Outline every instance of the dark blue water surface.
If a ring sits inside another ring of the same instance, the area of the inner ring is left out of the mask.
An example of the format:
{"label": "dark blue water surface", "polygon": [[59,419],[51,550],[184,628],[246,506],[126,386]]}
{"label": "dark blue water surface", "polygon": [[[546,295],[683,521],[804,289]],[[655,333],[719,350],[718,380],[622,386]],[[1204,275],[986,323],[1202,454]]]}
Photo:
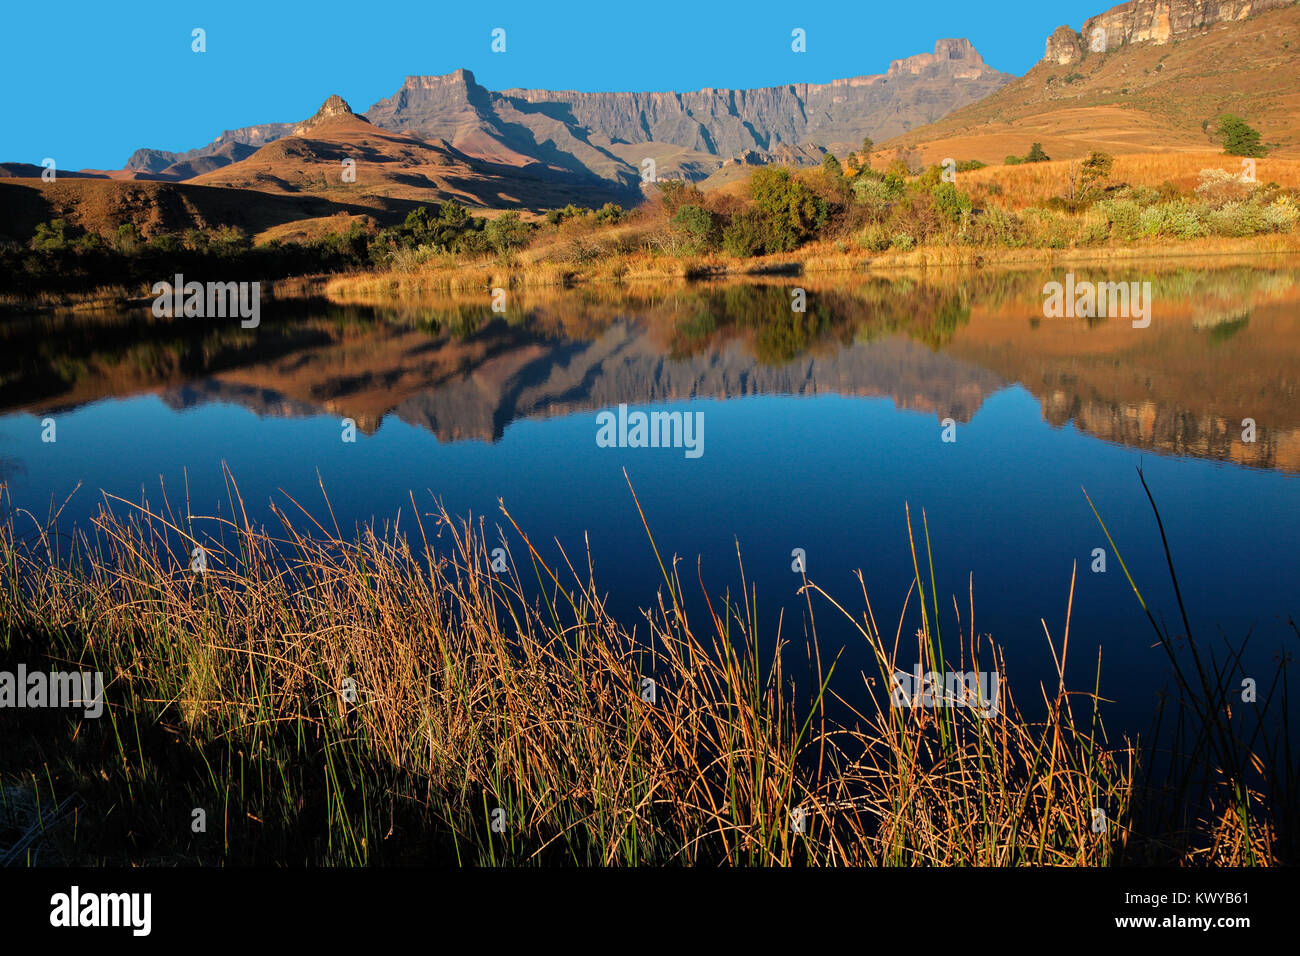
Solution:
{"label": "dark blue water surface", "polygon": [[[160,503],[163,485],[177,513],[230,515],[223,462],[253,511],[291,495],[324,522],[323,485],[340,526],[401,519],[413,533],[411,502],[508,528],[498,498],[547,559],[559,560],[558,541],[579,566],[590,556],[611,610],[633,627],[663,585],[659,567],[628,487],[634,487],[661,554],[679,556],[686,591],[738,595],[743,572],[757,593],[761,640],[774,640],[778,621],[802,654],[809,614],[790,552],[805,549],[809,577],[858,616],[866,607],[854,572],[861,570],[878,626],[891,640],[914,576],[905,507],[924,561],[924,512],[945,633],[969,632],[973,590],[974,629],[1002,646],[1011,690],[1028,710],[1054,672],[1043,621],[1060,649],[1073,569],[1077,569],[1070,633],[1070,683],[1091,690],[1099,651],[1112,723],[1141,730],[1167,674],[1167,660],[1084,495],[1087,488],[1153,612],[1176,634],[1183,632],[1153,512],[1136,473],[1141,467],[1162,514],[1194,633],[1204,642],[1252,635],[1246,670],[1268,686],[1280,648],[1294,649],[1300,563],[1299,398],[1295,306],[1272,271],[1253,284],[1238,271],[1216,288],[1237,330],[1210,340],[1222,321],[1197,324],[1204,290],[1173,301],[1167,326],[1142,339],[1079,322],[1059,346],[1037,347],[1048,333],[1033,319],[1038,276],[1000,288],[997,308],[982,308],[986,287],[955,284],[940,291],[963,302],[952,328],[914,330],[865,305],[829,305],[813,332],[726,331],[739,321],[713,293],[676,305],[634,303],[581,336],[530,327],[529,316],[493,319],[454,334],[432,324],[285,307],[286,328],[324,329],[263,353],[241,355],[237,342],[216,362],[211,329],[169,338],[120,318],[111,349],[45,317],[9,342],[31,350],[6,359],[10,389],[0,425],[0,470],[10,502],[41,520],[80,484],[59,525],[83,524],[100,503],[99,491]],[[623,402],[635,409],[702,414],[704,454],[693,460],[680,448],[603,448],[596,445],[597,413]],[[833,608],[813,598],[824,660],[845,649],[834,686],[850,698],[870,664],[862,640]],[[439,377],[409,370],[429,357],[484,340],[496,342]],[[1243,446],[1236,422],[1254,406],[1261,438]],[[908,646],[920,619],[914,594],[901,630]],[[341,419],[351,413],[361,425],[354,444],[341,441]],[[756,355],[782,335],[796,337],[784,353]],[[57,421],[57,442],[43,442],[41,420]],[[1094,548],[1106,549],[1107,572],[1092,572]],[[683,350],[672,330],[684,326],[698,338]],[[943,442],[943,419],[952,417],[956,441]],[[19,514],[19,532],[35,530],[34,519]],[[711,312],[712,328],[699,335],[699,316]],[[1006,355],[1031,356],[1009,372]],[[57,374],[63,388],[32,385]],[[375,360],[376,340],[393,347]],[[1255,379],[1241,383],[1237,360]]]}

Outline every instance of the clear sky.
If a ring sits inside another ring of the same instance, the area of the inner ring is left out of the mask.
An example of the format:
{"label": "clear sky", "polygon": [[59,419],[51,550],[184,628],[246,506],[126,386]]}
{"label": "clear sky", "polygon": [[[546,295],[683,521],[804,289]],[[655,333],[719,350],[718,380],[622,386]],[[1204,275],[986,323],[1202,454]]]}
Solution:
{"label": "clear sky", "polygon": [[[769,86],[883,72],[893,59],[931,50],[939,37],[968,37],[992,67],[1020,75],[1042,56],[1046,37],[1060,23],[1079,28],[1085,18],[1113,5],[1103,0],[1030,0],[800,3],[741,0],[722,2],[547,2],[340,2],[286,3],[277,1],[11,3],[0,22],[0,72],[8,113],[0,128],[0,161],[39,162],[52,156],[60,168],[120,168],[137,146],[182,151],[204,145],[225,130],[262,122],[304,120],[333,92],[343,96],[358,113],[395,92],[408,74],[439,74],[464,66],[488,89],[518,87],[589,90],[675,90]],[[207,53],[191,52],[191,30],[206,29]],[[806,30],[807,53],[791,52],[791,30]],[[492,29],[506,30],[506,52],[492,53]]]}

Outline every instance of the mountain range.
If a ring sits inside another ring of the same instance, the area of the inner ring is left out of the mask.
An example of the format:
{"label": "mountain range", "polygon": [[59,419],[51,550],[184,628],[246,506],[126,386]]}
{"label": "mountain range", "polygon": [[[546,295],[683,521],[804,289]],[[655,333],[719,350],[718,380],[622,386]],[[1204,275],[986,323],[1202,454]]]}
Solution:
{"label": "mountain range", "polygon": [[[719,186],[744,174],[740,167],[774,162],[815,166],[828,149],[842,156],[869,136],[882,148],[927,164],[949,157],[997,163],[1039,141],[1054,159],[1078,158],[1095,149],[1126,153],[1215,150],[1213,125],[1223,112],[1238,112],[1260,131],[1272,157],[1300,151],[1300,5],[1294,0],[1132,0],[1085,20],[1078,31],[1063,25],[1046,37],[1043,59],[1021,78],[991,68],[966,39],[940,39],[932,52],[895,60],[883,74],[755,89],[703,89],[690,92],[589,92],[528,89],[487,90],[467,69],[436,76],[408,76],[397,91],[358,116],[340,96],[330,96],[310,119],[229,129],[202,148],[183,152],[138,148],[121,170],[59,171],[58,182],[42,182],[40,166],[0,162],[0,238],[25,243],[37,223],[58,217],[103,234],[130,220],[152,232],[229,224],[251,231],[261,241],[319,234],[364,217],[385,223],[398,220],[417,205],[454,199],[481,211],[638,203],[650,160],[656,179],[683,178]],[[356,181],[341,178],[341,164],[355,159]]]}
{"label": "mountain range", "polygon": [[[885,74],[853,77],[826,84],[799,83],[751,90],[706,89],[690,92],[586,92],[515,89],[493,92],[480,85],[470,71],[462,69],[438,76],[408,76],[398,91],[363,113],[364,119],[381,130],[412,135],[470,158],[517,169],[542,178],[597,181],[632,190],[642,179],[643,160],[654,159],[657,175],[701,179],[730,159],[751,151],[762,153],[814,143],[827,147],[856,148],[865,136],[881,139],[933,122],[957,107],[977,101],[1015,78],[988,66],[967,39],[941,39],[933,52],[894,61]],[[283,121],[227,131],[203,148],[180,153],[150,148],[133,152],[124,170],[141,178],[187,181],[248,158],[257,150],[294,134],[300,125]]]}

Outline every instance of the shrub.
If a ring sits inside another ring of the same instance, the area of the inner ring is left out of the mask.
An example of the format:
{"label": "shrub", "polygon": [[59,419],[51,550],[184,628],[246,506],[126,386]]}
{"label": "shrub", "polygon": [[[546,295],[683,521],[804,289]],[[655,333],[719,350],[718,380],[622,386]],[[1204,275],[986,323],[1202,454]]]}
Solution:
{"label": "shrub", "polygon": [[[113,245],[118,252],[128,256],[137,254],[144,248],[145,240],[138,227],[133,223],[124,223],[118,227],[113,238]],[[223,230],[229,230],[233,227],[222,227]]]}
{"label": "shrub", "polygon": [[748,257],[762,254],[767,251],[765,246],[767,229],[764,215],[758,209],[747,209],[736,215],[722,232],[722,247],[728,254],[739,257]]}
{"label": "shrub", "polygon": [[1197,196],[1216,206],[1220,206],[1229,201],[1239,201],[1245,198],[1251,190],[1249,185],[1242,180],[1240,175],[1216,168],[1200,170],[1199,183],[1195,191]]}
{"label": "shrub", "polygon": [[1044,152],[1041,143],[1034,142],[1025,158],[1025,163],[1033,163],[1050,161],[1050,157]]}
{"label": "shrub", "polygon": [[1288,196],[1280,196],[1266,208],[1266,214],[1269,220],[1278,231],[1290,231],[1300,219],[1300,209],[1294,199]]}
{"label": "shrub", "polygon": [[1248,236],[1275,231],[1275,222],[1266,211],[1267,208],[1257,202],[1228,202],[1220,208],[1211,211],[1208,217],[1208,228],[1214,235],[1236,237]]}
{"label": "shrub", "polygon": [[599,225],[612,225],[621,222],[627,218],[627,212],[619,205],[611,202],[607,202],[594,214],[595,222]]}
{"label": "shrub", "polygon": [[69,227],[65,219],[57,218],[47,222],[39,223],[29,244],[32,250],[40,252],[60,252],[67,248],[70,240]]}
{"label": "shrub", "polygon": [[1131,198],[1102,200],[1094,207],[1098,213],[1104,216],[1109,224],[1111,236],[1129,241],[1139,235],[1139,221],[1143,207]]}
{"label": "shrub", "polygon": [[1110,236],[1110,225],[1106,216],[1094,209],[1090,209],[1084,212],[1079,218],[1079,224],[1077,241],[1081,245],[1092,245],[1104,243]]}
{"label": "shrub", "polygon": [[681,206],[690,204],[700,206],[705,205],[705,196],[699,188],[682,180],[663,180],[658,183],[659,191],[664,210],[669,219],[673,217]]}
{"label": "shrub", "polygon": [[870,252],[882,252],[890,248],[891,238],[880,225],[870,225],[857,236],[857,244],[860,248]]}
{"label": "shrub", "polygon": [[674,230],[684,235],[693,252],[697,252],[715,245],[720,237],[717,219],[712,212],[698,205],[690,204],[681,206],[673,217],[670,224]]}
{"label": "shrub", "polygon": [[1008,247],[1018,247],[1023,245],[1025,238],[1023,225],[1013,213],[998,205],[990,205],[973,219],[972,241],[981,244]]}
{"label": "shrub", "polygon": [[503,255],[522,247],[528,242],[532,232],[532,227],[522,220],[518,212],[513,210],[504,213],[487,223],[483,230],[484,238],[492,250]]}
{"label": "shrub", "polygon": [[901,251],[909,251],[915,248],[916,244],[916,240],[910,235],[906,233],[897,233],[892,236],[890,240],[892,247]]}
{"label": "shrub", "polygon": [[867,216],[874,221],[879,221],[887,212],[891,204],[899,198],[901,192],[883,178],[860,178],[853,183],[853,192],[857,201],[863,208]]}
{"label": "shrub", "polygon": [[972,210],[972,202],[970,196],[957,189],[954,183],[946,182],[940,182],[932,187],[930,193],[934,201],[934,206],[940,215],[952,222],[957,222]]}

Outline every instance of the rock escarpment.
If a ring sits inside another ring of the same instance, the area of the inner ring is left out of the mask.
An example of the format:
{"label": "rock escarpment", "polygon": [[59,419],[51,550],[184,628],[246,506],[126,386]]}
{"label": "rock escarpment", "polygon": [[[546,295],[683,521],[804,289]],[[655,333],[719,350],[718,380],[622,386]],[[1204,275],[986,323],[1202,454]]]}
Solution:
{"label": "rock escarpment", "polygon": [[1076,33],[1068,26],[1059,26],[1047,40],[1044,62],[1061,65],[1081,60],[1085,50],[1112,51],[1126,44],[1147,42],[1162,44],[1205,29],[1219,23],[1240,21],[1270,10],[1291,5],[1296,0],[1130,0],[1085,21],[1080,32]]}

